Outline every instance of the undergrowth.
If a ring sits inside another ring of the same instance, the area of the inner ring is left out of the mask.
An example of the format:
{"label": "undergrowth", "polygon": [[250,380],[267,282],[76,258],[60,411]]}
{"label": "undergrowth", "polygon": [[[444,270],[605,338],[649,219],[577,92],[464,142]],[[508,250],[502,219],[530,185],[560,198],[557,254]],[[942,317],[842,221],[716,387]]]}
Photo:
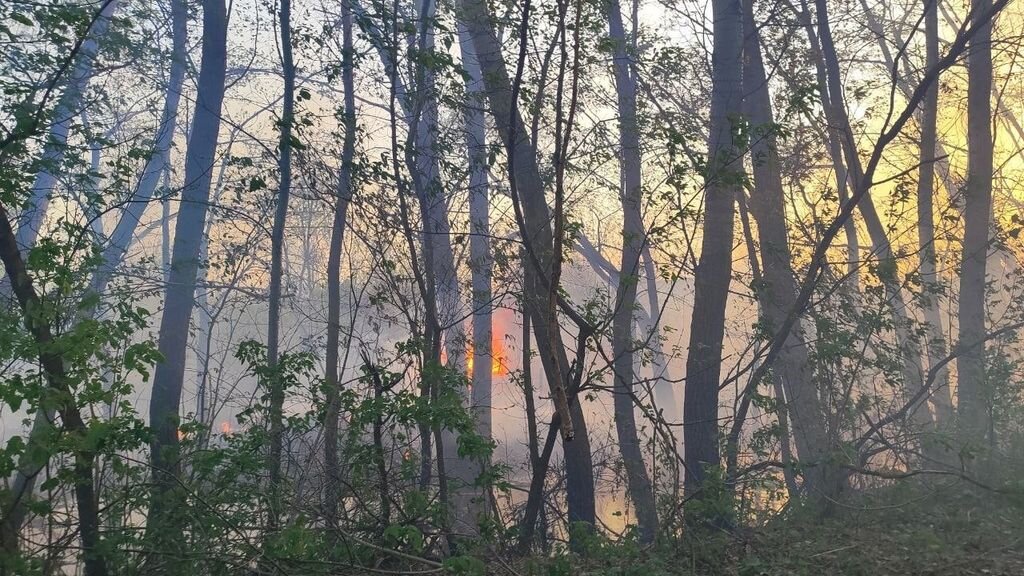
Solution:
{"label": "undergrowth", "polygon": [[835,512],[826,517],[809,510],[790,510],[763,527],[728,531],[694,531],[681,538],[665,539],[646,549],[631,541],[610,542],[595,537],[582,554],[566,554],[544,559],[530,559],[517,568],[522,576],[559,576],[582,575],[607,576],[800,576],[837,575],[862,576],[917,575],[1024,575],[1024,492],[1017,490],[994,491],[967,487],[959,483],[907,483],[866,492],[838,504]]}

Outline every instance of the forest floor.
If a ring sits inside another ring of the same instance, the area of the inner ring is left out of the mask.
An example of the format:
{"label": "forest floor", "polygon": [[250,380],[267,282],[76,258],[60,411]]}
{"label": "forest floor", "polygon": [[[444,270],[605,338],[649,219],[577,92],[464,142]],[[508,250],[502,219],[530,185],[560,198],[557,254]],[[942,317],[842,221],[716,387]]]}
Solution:
{"label": "forest floor", "polygon": [[1024,491],[997,492],[965,487],[961,482],[928,484],[908,483],[859,495],[855,500],[844,502],[839,512],[826,519],[801,513],[779,517],[765,526],[747,531],[742,535],[718,535],[687,539],[671,547],[644,550],[620,545],[609,545],[588,560],[550,565],[544,570],[529,569],[528,573],[547,576],[586,574],[616,576],[790,576],[847,575],[851,576],[944,575],[1024,576]]}

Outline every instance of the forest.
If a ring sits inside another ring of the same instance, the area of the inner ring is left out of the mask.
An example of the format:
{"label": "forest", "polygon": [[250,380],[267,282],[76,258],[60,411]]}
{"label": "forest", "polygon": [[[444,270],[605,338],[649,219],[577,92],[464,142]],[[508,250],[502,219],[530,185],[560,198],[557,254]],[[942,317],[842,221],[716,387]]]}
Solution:
{"label": "forest", "polygon": [[225,575],[703,576],[1024,574],[1024,3],[996,0],[0,0],[0,576]]}

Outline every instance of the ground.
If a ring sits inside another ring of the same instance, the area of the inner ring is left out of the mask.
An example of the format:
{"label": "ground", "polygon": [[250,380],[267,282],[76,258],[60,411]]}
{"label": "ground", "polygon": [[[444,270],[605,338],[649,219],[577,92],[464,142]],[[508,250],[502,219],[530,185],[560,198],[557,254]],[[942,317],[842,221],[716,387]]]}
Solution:
{"label": "ground", "polygon": [[616,576],[812,576],[827,575],[860,576],[933,575],[1024,576],[1024,491],[1010,488],[998,492],[965,485],[961,481],[945,482],[913,482],[869,491],[845,501],[836,513],[827,519],[810,512],[794,511],[754,529],[690,537],[651,548],[606,543],[585,559],[575,556],[524,564],[521,575],[554,576],[586,574]]}

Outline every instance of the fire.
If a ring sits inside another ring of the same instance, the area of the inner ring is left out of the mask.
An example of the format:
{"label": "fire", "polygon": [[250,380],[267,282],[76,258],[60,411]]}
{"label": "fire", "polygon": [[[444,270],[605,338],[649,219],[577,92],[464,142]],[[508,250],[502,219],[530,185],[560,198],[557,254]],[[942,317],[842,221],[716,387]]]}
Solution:
{"label": "fire", "polygon": [[224,435],[229,435],[233,432],[232,431],[230,423],[225,421],[221,423],[220,430],[223,436]]}
{"label": "fire", "polygon": [[[505,355],[504,344],[502,338],[498,337],[493,337],[491,344],[491,372],[493,376],[505,376],[508,372]],[[472,375],[474,364],[474,353],[472,347],[468,347],[466,359],[467,372]]]}

